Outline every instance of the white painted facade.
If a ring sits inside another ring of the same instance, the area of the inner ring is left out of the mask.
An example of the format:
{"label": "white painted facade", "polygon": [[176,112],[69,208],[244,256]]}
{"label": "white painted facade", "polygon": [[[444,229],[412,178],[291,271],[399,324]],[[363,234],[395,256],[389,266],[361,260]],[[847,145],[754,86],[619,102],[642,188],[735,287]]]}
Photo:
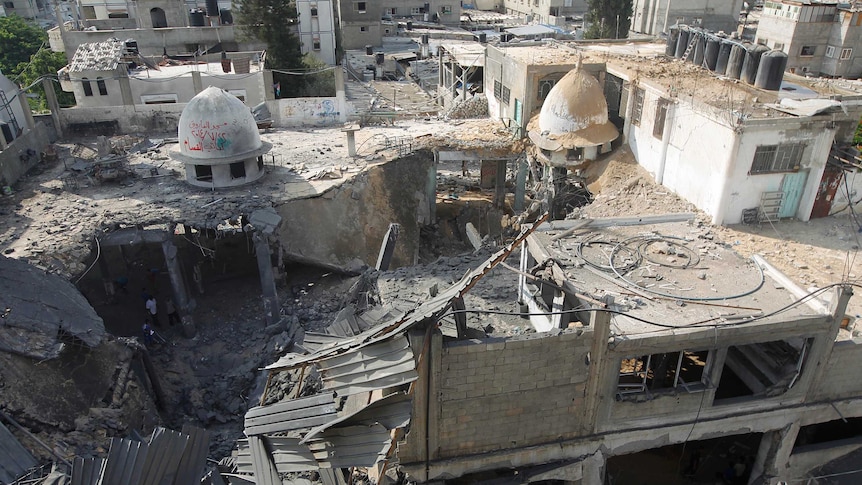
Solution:
{"label": "white painted facade", "polygon": [[650,35],[657,35],[668,30],[670,26],[678,23],[699,26],[714,31],[722,30],[727,32],[736,31],[739,13],[743,6],[743,0],[634,0],[630,31]]}
{"label": "white painted facade", "polygon": [[[858,121],[862,100],[845,98],[844,105],[848,114],[828,114],[802,117],[786,116],[740,119],[733,113],[693,101],[669,98],[660,87],[643,81],[631,88],[624,134],[639,164],[652,174],[658,182],[711,215],[715,224],[734,224],[742,222],[744,210],[760,207],[764,192],[784,192],[781,215],[805,221],[809,219],[832,144],[836,140],[837,122],[851,125]],[[804,146],[798,169],[771,173],[750,173],[758,146],[783,146],[798,145]],[[659,101],[669,102],[663,134],[660,138],[653,135]],[[644,100],[640,120],[635,120],[633,96],[637,89],[644,89]]]}
{"label": "white painted facade", "polygon": [[[26,115],[23,108],[21,100],[18,96],[22,96],[26,93],[20,92],[17,85],[0,72],[0,93],[3,93],[4,98],[8,104],[8,108],[2,105],[4,101],[0,101],[0,125],[5,124],[12,135],[13,139],[18,137],[18,129],[23,133],[29,130]],[[4,137],[4,133],[0,132],[0,147],[4,146],[3,143],[7,142]],[[11,108],[11,116],[9,111]]]}
{"label": "white painted facade", "polygon": [[301,53],[306,54],[310,53],[329,65],[335,65],[337,61],[336,54],[336,31],[333,4],[332,0],[297,0],[296,5],[299,21],[297,34],[301,42]]}

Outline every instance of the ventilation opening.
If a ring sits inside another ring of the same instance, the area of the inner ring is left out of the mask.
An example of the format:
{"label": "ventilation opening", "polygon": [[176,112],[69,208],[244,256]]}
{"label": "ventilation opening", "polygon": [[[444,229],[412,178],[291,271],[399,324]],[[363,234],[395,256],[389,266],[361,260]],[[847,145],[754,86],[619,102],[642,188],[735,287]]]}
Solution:
{"label": "ventilation opening", "polygon": [[246,174],[244,162],[236,162],[230,164],[230,173],[232,179],[245,178]]}
{"label": "ventilation opening", "polygon": [[195,165],[195,176],[196,180],[201,181],[212,181],[212,167],[207,165]]}

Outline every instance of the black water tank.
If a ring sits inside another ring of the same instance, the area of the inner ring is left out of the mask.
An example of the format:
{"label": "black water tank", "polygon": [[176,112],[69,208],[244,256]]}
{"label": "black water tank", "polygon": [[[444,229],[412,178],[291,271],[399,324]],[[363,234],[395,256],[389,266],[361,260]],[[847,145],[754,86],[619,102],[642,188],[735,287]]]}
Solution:
{"label": "black water tank", "polygon": [[207,17],[219,17],[219,11],[218,0],[205,0],[206,13]]}
{"label": "black water tank", "polygon": [[365,48],[366,51],[366,55],[373,55],[373,46],[371,45],[366,45]]}
{"label": "black water tank", "polygon": [[706,40],[706,44],[704,58],[705,67],[711,71],[716,71],[717,60],[721,43],[719,38],[711,36]]}
{"label": "black water tank", "polygon": [[679,37],[677,42],[675,51],[674,56],[676,58],[681,58],[686,50],[688,46],[690,39],[690,30],[685,26],[681,26],[679,33]]}
{"label": "black water tank", "polygon": [[475,36],[477,41],[480,43],[485,44],[487,41],[487,37],[486,33],[480,33]]}
{"label": "black water tank", "polygon": [[232,13],[230,9],[219,9],[221,24],[226,25],[233,25],[233,20]]}
{"label": "black water tank", "polygon": [[421,43],[425,45],[428,45],[430,36],[429,34],[421,34]]}
{"label": "black water tank", "polygon": [[205,26],[205,18],[204,11],[200,9],[194,9],[190,11],[189,16],[190,26],[195,27],[200,27]]}
{"label": "black water tank", "polygon": [[406,24],[406,30],[411,31],[413,30],[413,25],[412,21],[407,21]]}
{"label": "black water tank", "polygon": [[706,40],[705,36],[699,33],[696,33],[696,40],[693,51],[689,55],[689,61],[698,66],[702,65],[704,58]]}
{"label": "black water tank", "polygon": [[779,50],[773,50],[762,55],[754,84],[758,88],[775,91],[779,90],[783,79],[784,71],[787,65],[788,59],[787,54]]}
{"label": "black water tank", "polygon": [[761,56],[770,49],[762,44],[757,44],[747,49],[741,73],[740,80],[749,84],[753,84],[756,78]]}
{"label": "black water tank", "polygon": [[672,58],[675,54],[676,49],[676,45],[679,39],[680,31],[678,26],[671,26],[668,31],[667,41],[666,46],[665,55]]}
{"label": "black water tank", "polygon": [[716,65],[714,71],[721,75],[725,75],[726,73],[733,45],[732,43],[726,40],[722,40],[720,44]]}
{"label": "black water tank", "polygon": [[733,79],[740,79],[741,74],[747,50],[752,45],[749,43],[737,43],[733,43],[725,75]]}
{"label": "black water tank", "polygon": [[375,54],[376,65],[383,65],[385,60],[385,56],[383,52],[379,52]]}

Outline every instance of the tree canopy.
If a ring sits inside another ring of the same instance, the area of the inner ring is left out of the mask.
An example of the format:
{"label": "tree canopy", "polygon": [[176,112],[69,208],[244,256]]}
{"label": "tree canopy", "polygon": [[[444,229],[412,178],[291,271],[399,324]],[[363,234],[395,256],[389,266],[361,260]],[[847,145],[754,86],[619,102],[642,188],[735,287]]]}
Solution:
{"label": "tree canopy", "polygon": [[589,21],[589,26],[585,32],[584,37],[588,39],[608,39],[627,38],[630,26],[632,12],[633,0],[589,0],[588,5],[588,12],[584,20]]}
{"label": "tree canopy", "polygon": [[[240,0],[237,6],[235,16],[241,32],[248,38],[252,38],[267,44],[266,67],[274,70],[299,71],[307,68],[303,61],[300,41],[293,31],[295,25],[297,21],[297,13],[294,0]],[[304,83],[301,76],[284,75],[275,71],[274,80],[280,84],[281,92],[292,93],[300,89]]]}
{"label": "tree canopy", "polygon": [[32,55],[36,53],[47,39],[47,35],[39,26],[20,17],[15,15],[7,17],[0,17],[0,69],[8,78],[18,74],[19,64],[27,63]]}

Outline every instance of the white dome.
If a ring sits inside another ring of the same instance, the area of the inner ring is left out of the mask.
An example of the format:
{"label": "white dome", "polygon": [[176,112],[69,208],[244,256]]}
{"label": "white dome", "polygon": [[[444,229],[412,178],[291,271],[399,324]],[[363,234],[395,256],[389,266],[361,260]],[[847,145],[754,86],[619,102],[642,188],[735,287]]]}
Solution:
{"label": "white dome", "polygon": [[249,108],[235,96],[219,88],[210,86],[192,98],[183,110],[179,120],[178,134],[179,142],[179,151],[174,153],[175,158],[191,163],[220,164],[255,157],[269,150],[270,145],[261,141],[256,122]]}
{"label": "white dome", "polygon": [[580,69],[576,68],[568,73],[551,89],[542,106],[539,116],[539,131],[544,134],[557,135],[580,131],[595,125],[603,125],[608,123],[608,109],[603,91],[596,78]]}

